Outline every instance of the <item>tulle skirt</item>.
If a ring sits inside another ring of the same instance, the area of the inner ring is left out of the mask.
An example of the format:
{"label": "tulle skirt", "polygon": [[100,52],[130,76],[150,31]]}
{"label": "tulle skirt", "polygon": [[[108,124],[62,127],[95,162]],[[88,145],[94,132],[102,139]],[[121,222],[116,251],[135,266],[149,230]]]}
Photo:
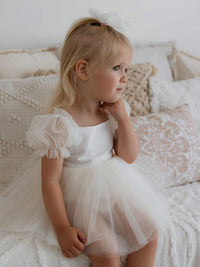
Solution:
{"label": "tulle skirt", "polygon": [[[87,237],[87,242],[85,245],[85,249],[88,254],[95,255],[119,254],[123,256],[127,255],[143,247],[166,229],[169,222],[169,213],[167,200],[153,181],[143,173],[140,167],[135,163],[129,164],[117,156],[115,156],[108,160],[88,166],[74,167],[64,166],[61,181],[61,187],[63,192],[64,200],[67,212],[71,225],[83,231]],[[20,233],[26,233],[44,240],[49,244],[59,247],[56,235],[44,206],[41,190],[41,172],[40,159],[34,156],[26,162],[21,173],[12,184],[0,198],[0,231]]]}

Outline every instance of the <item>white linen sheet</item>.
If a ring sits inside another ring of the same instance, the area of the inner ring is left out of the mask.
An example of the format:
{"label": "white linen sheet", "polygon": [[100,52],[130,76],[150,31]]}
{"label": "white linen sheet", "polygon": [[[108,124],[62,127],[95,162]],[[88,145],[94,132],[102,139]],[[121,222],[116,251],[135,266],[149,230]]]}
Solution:
{"label": "white linen sheet", "polygon": [[[200,267],[200,182],[193,182],[195,183],[168,188],[168,193],[171,210],[171,223],[164,236],[160,236],[159,239],[155,267]],[[5,267],[19,267],[23,266],[36,267],[59,267],[63,266],[68,267],[90,267],[90,261],[86,254],[82,253],[79,257],[70,259],[64,257],[56,247],[50,246],[39,239],[38,238],[32,239],[27,234],[20,235],[8,233],[0,233],[0,266]],[[122,260],[121,266],[125,266],[123,258]]]}

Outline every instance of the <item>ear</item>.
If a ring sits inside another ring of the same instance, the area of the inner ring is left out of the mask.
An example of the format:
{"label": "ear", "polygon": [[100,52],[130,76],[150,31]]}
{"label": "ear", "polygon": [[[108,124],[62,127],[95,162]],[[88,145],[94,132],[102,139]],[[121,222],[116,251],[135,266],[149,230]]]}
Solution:
{"label": "ear", "polygon": [[75,66],[75,70],[79,78],[83,80],[88,80],[88,62],[85,60],[82,59],[78,61]]}

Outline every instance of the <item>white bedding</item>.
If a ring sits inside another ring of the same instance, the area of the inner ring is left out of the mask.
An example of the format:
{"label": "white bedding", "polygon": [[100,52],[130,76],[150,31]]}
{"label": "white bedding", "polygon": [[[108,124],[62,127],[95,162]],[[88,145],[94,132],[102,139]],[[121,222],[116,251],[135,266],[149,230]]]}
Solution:
{"label": "white bedding", "polygon": [[163,237],[160,238],[159,243],[156,260],[156,267],[200,267],[200,182],[195,183],[173,187],[168,190],[169,198],[171,209],[171,223],[170,227]]}
{"label": "white bedding", "polygon": [[[169,200],[171,208],[171,223],[170,227],[166,232],[164,236],[160,236],[159,240],[155,267],[200,267],[200,183],[196,182],[196,183],[173,187],[168,189]],[[63,256],[57,248],[50,246],[42,241],[37,236],[33,241],[28,235],[4,234],[0,234],[0,267],[19,267],[23,266],[34,267],[59,267],[63,266],[68,267],[86,267],[90,266],[90,262],[85,253],[76,258],[68,259]],[[124,266],[123,262],[121,266]]]}

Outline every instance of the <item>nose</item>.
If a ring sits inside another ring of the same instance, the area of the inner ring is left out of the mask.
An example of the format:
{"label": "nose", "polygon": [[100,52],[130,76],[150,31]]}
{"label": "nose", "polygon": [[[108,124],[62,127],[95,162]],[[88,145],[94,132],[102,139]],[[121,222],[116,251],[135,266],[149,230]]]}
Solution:
{"label": "nose", "polygon": [[126,83],[127,81],[127,74],[124,72],[122,75],[121,79],[120,80],[121,83]]}

